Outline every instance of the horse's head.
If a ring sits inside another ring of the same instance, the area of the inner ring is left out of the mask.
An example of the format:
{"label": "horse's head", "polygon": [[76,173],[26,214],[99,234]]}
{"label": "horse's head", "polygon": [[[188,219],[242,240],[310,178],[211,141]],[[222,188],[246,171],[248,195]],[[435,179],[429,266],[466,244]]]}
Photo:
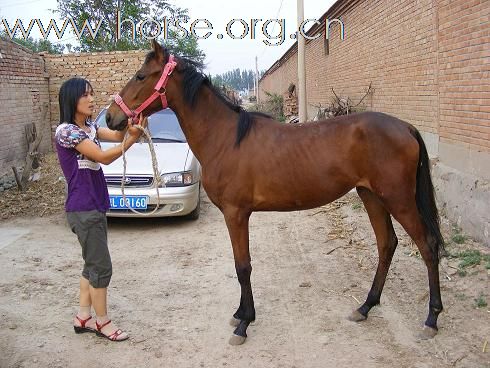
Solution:
{"label": "horse's head", "polygon": [[175,61],[157,41],[152,40],[153,51],[147,55],[145,61],[141,67],[123,88],[119,94],[115,96],[114,102],[110,105],[106,113],[106,121],[109,128],[116,130],[122,130],[126,127],[128,118],[133,118],[140,113],[144,116],[148,116],[155,112],[167,107],[167,96],[166,92],[172,83],[169,77],[176,65]]}

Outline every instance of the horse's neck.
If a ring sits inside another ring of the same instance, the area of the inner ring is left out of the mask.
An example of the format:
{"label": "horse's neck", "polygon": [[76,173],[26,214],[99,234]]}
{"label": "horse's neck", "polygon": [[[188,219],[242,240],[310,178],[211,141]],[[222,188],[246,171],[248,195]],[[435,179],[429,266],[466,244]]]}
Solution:
{"label": "horse's neck", "polygon": [[237,113],[233,111],[228,107],[208,88],[204,86],[200,88],[196,99],[196,103],[194,107],[190,106],[182,100],[176,101],[170,106],[176,114],[192,151],[203,166],[208,162],[219,158],[220,154],[224,154],[234,144],[235,140]]}

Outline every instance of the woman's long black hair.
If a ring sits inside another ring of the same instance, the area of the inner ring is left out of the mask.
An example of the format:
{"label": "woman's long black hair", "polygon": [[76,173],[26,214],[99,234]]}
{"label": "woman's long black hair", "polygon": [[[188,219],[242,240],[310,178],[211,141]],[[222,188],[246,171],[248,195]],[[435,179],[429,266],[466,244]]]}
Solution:
{"label": "woman's long black hair", "polygon": [[68,80],[63,83],[60,89],[59,94],[60,122],[61,123],[75,123],[75,115],[78,101],[87,91],[87,87],[93,92],[93,89],[91,85],[87,80],[83,78],[76,77]]}

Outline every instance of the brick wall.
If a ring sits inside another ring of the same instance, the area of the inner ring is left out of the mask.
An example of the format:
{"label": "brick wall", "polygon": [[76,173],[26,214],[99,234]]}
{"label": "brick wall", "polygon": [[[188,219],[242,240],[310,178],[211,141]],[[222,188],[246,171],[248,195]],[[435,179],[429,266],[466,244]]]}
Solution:
{"label": "brick wall", "polygon": [[[52,139],[52,130],[59,124],[59,114],[58,93],[62,83],[72,77],[83,77],[89,80],[94,88],[96,109],[97,113],[109,103],[112,94],[119,92],[143,62],[148,51],[127,51],[75,54],[54,55],[48,54],[37,54],[4,38],[0,38],[0,80],[1,84],[0,93],[0,105],[8,108],[0,117],[0,127],[2,131],[0,138],[0,176],[11,171],[11,166],[22,166],[25,158],[27,148],[24,136],[24,127],[26,123],[35,122],[42,131],[44,136],[40,151],[45,152],[51,148]],[[47,108],[44,120],[42,115]]]}
{"label": "brick wall", "polygon": [[49,93],[51,113],[51,123],[56,126],[59,122],[59,111],[58,94],[62,83],[66,80],[73,77],[83,77],[90,81],[95,91],[95,97],[96,111],[98,112],[109,103],[112,94],[119,92],[122,88],[138,69],[141,66],[148,51],[118,51],[114,52],[109,52],[55,55],[48,54],[44,55],[47,73],[50,75],[49,84]]}
{"label": "brick wall", "polygon": [[49,111],[43,120],[44,113],[48,106],[49,99],[48,94],[48,76],[45,72],[43,58],[25,48],[14,43],[9,40],[0,37],[0,105],[2,109],[0,116],[0,127],[1,131],[0,138],[0,175],[11,172],[11,166],[22,166],[26,156],[27,146],[24,134],[24,126],[29,123],[35,123],[39,133],[43,133],[43,140],[39,149],[44,152],[49,150],[51,138],[50,134]]}
{"label": "brick wall", "polygon": [[490,152],[490,1],[460,0],[442,0],[438,2],[439,12],[439,30],[438,34],[439,48],[440,117],[440,138],[442,142],[463,146],[473,150],[478,150]]}
{"label": "brick wall", "polygon": [[[266,99],[265,91],[270,92],[276,93],[284,96],[284,97],[288,95],[288,89],[291,83],[292,83],[298,86],[297,77],[297,57],[290,57],[282,60],[275,67],[279,68],[275,71],[274,71],[272,75],[264,77],[262,79],[259,83],[259,89],[260,97],[263,102],[265,97]],[[295,48],[296,53],[297,48]]]}
{"label": "brick wall", "polygon": [[[308,115],[311,119],[315,113],[310,104],[329,104],[333,95],[331,91],[332,86],[340,96],[348,96],[355,102],[359,101],[371,81],[375,92],[364,101],[366,108],[392,114],[415,125],[422,131],[435,137],[436,150],[439,141],[465,145],[469,148],[490,152],[490,0],[404,0],[400,1],[378,0],[337,1],[325,16],[330,19],[340,18],[345,26],[345,40],[339,40],[339,26],[334,23],[329,42],[329,54],[325,54],[325,44],[323,37],[306,43],[306,62]],[[270,68],[260,82],[261,97],[266,91],[284,95],[290,82],[297,83],[296,50],[295,45]]]}

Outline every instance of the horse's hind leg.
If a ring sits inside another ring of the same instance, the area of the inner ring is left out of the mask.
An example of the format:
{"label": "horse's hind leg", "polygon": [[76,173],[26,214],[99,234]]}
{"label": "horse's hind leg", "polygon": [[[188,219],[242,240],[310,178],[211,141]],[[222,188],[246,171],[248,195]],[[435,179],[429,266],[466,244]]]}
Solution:
{"label": "horse's hind leg", "polygon": [[414,199],[400,206],[401,201],[393,202],[399,204],[390,210],[393,216],[403,227],[416,244],[425,263],[428,271],[429,285],[429,311],[427,319],[425,323],[425,327],[419,337],[425,339],[434,337],[437,333],[437,322],[438,316],[443,309],[440,291],[438,263],[439,261],[439,255],[428,243],[434,240],[428,233],[421,220],[416,204]]}
{"label": "horse's hind leg", "polygon": [[247,336],[246,331],[250,322],[255,321],[255,314],[254,303],[250,279],[252,269],[249,248],[249,228],[248,228],[250,212],[237,208],[225,208],[223,212],[228,229],[232,245],[235,263],[236,272],[241,289],[240,305],[233,316],[232,323],[236,328],[229,342],[233,345],[243,344]]}
{"label": "horse's hind leg", "polygon": [[376,236],[379,260],[377,269],[371,289],[368,294],[367,298],[363,305],[352,313],[349,317],[350,320],[358,322],[366,319],[371,308],[379,303],[383,288],[392,259],[394,253],[398,242],[396,235],[394,231],[390,215],[376,195],[369,190],[363,187],[356,187],[357,191],[364,204]]}

